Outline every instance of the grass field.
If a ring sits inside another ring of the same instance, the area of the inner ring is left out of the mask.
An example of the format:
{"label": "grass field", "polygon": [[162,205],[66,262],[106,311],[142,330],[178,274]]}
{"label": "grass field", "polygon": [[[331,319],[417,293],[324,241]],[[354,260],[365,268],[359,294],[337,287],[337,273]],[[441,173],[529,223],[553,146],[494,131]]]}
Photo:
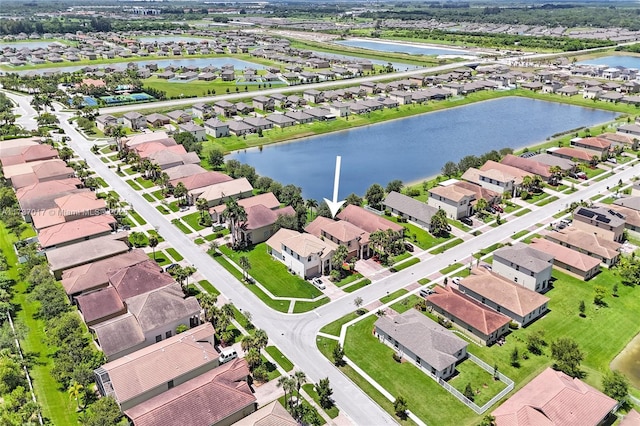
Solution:
{"label": "grass field", "polygon": [[348,322],[354,320],[352,319],[358,318],[358,313],[352,312],[324,326],[320,330],[320,332],[333,335],[339,337],[342,326]]}
{"label": "grass field", "polygon": [[20,307],[15,316],[15,320],[25,325],[28,331],[25,339],[20,342],[22,350],[26,357],[32,360],[29,367],[29,373],[32,379],[37,401],[42,408],[42,416],[55,425],[66,425],[77,424],[78,420],[75,402],[71,399],[65,390],[61,390],[51,374],[53,366],[52,356],[56,349],[45,344],[47,339],[44,321],[34,318],[37,307],[36,303],[28,301],[27,282],[20,281],[16,265],[17,259],[11,243],[17,241],[14,235],[9,233],[0,221],[0,249],[6,257],[10,268],[7,272],[8,277],[16,280],[15,295],[12,302]]}
{"label": "grass field", "polygon": [[352,285],[348,286],[342,289],[346,292],[350,293],[354,292],[370,284],[371,284],[371,280],[367,278]]}
{"label": "grass field", "polygon": [[424,299],[416,295],[412,295],[404,299],[391,305],[390,308],[399,313],[403,313],[412,308],[421,300]]}
{"label": "grass field", "polygon": [[403,295],[407,293],[408,291],[404,289],[400,289],[379,299],[383,304],[385,304],[393,300],[398,298]]}
{"label": "grass field", "polygon": [[[173,263],[167,255],[166,253],[165,253],[161,250],[156,250],[155,253],[155,261],[161,266],[165,266],[170,264]],[[152,259],[154,259],[154,256],[153,251],[152,253],[148,253],[148,256]]]}
{"label": "grass field", "polygon": [[506,384],[498,380],[494,380],[492,374],[486,371],[476,364],[468,360],[456,366],[457,373],[455,377],[449,380],[449,383],[462,393],[464,393],[467,384],[470,384],[474,392],[474,401],[478,406],[482,406],[506,387]]}
{"label": "grass field", "polygon": [[[154,76],[149,78],[142,80],[144,87],[146,87],[166,92],[167,98],[195,97],[215,95],[222,95],[228,93],[232,93],[245,92],[245,86],[249,92],[259,90],[258,84],[245,84],[242,82],[237,83],[234,81],[222,81],[219,79],[212,81],[197,80],[185,82],[171,82]],[[282,87],[286,87],[285,83],[271,82],[271,88]]]}
{"label": "grass field", "polygon": [[201,218],[201,214],[200,212],[196,212],[182,217],[181,219],[194,229],[195,231],[199,231],[205,229],[205,227],[199,224],[200,216]]}
{"label": "grass field", "polygon": [[432,254],[438,254],[442,253],[447,250],[463,242],[463,240],[459,238],[456,238],[439,247],[435,249],[430,252]]}
{"label": "grass field", "polygon": [[147,223],[138,213],[133,210],[130,210],[129,213],[139,225],[146,225]]}
{"label": "grass field", "polygon": [[413,243],[422,249],[426,250],[434,246],[446,241],[450,238],[434,237],[427,231],[410,223],[403,223],[399,222],[397,217],[393,216],[385,216],[385,218],[405,227],[405,235],[408,241]]}
{"label": "grass field", "polygon": [[174,225],[184,233],[187,234],[194,232],[188,228],[181,220],[177,219],[172,219],[171,223]]}
{"label": "grass field", "polygon": [[266,346],[265,350],[275,361],[277,363],[282,367],[284,371],[288,372],[293,370],[294,366],[292,362],[283,354],[281,352],[277,347],[273,346]]}
{"label": "grass field", "polygon": [[175,250],[174,248],[170,247],[166,249],[166,252],[177,262],[181,261],[184,259],[182,255]]}
{"label": "grass field", "polygon": [[312,299],[323,294],[318,289],[308,282],[295,275],[288,272],[286,266],[280,262],[272,258],[267,251],[265,243],[260,243],[245,251],[235,251],[225,246],[221,246],[220,250],[238,265],[240,256],[246,256],[249,260],[251,267],[248,272],[255,279],[267,288],[273,295],[283,297],[291,297]]}
{"label": "grass field", "polygon": [[[315,389],[315,384],[307,383],[302,386],[305,392],[320,406],[320,402],[319,397]],[[329,409],[323,409],[328,416],[333,419],[339,415],[339,409],[333,404]]]}

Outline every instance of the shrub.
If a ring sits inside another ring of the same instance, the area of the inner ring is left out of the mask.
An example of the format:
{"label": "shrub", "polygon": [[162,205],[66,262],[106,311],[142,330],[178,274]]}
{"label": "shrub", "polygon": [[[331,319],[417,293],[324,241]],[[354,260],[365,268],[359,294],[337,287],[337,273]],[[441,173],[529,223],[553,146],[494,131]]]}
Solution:
{"label": "shrub", "polygon": [[393,356],[392,354],[394,360],[399,363],[402,362],[402,357],[399,353],[395,352],[394,351]]}

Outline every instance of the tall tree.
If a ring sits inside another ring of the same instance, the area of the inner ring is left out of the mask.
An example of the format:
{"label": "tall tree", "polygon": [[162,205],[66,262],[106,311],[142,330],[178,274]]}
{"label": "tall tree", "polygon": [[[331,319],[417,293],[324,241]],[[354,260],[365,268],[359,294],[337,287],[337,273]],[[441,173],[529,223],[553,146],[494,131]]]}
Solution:
{"label": "tall tree", "polygon": [[318,380],[320,381],[315,385],[315,389],[318,395],[320,406],[324,409],[328,409],[333,406],[333,402],[331,398],[333,391],[330,386],[329,377],[322,379]]}
{"label": "tall tree", "polygon": [[80,397],[82,392],[83,386],[77,382],[73,382],[69,388],[68,391],[70,398],[75,400],[77,405],[78,410],[80,407]]}
{"label": "tall tree", "polygon": [[400,193],[402,189],[404,186],[403,182],[400,180],[396,179],[389,182],[386,187],[386,191],[387,193],[396,192]]}
{"label": "tall tree", "polygon": [[148,243],[149,247],[151,247],[153,251],[153,257],[154,261],[156,259],[155,254],[155,249],[159,243],[159,241],[155,234],[154,236],[153,234],[148,237]]}
{"label": "tall tree", "polygon": [[203,198],[198,198],[196,201],[196,207],[197,209],[200,213],[200,218],[201,222],[204,221],[205,217],[205,212],[208,212],[209,206],[207,200]]}
{"label": "tall tree", "polygon": [[188,195],[188,191],[183,182],[178,182],[173,191],[173,196],[181,202],[184,202],[186,205],[186,199]]}
{"label": "tall tree", "polygon": [[374,183],[367,190],[365,196],[369,205],[373,208],[377,210],[381,210],[381,203],[385,196],[384,189],[380,184]]}
{"label": "tall tree", "polygon": [[347,247],[343,245],[339,245],[336,249],[331,259],[332,267],[337,270],[341,269],[348,256],[348,251]]}
{"label": "tall tree", "polygon": [[576,342],[572,339],[567,337],[563,337],[552,342],[551,347],[552,356],[555,360],[554,369],[561,371],[572,377],[579,377],[583,374],[580,369],[580,365],[585,356]]}
{"label": "tall tree", "polygon": [[441,172],[444,176],[449,177],[449,178],[457,175],[458,173],[458,168],[457,164],[452,161],[447,161],[443,167],[442,166]]}
{"label": "tall tree", "polygon": [[229,225],[231,237],[232,247],[236,248],[238,243],[238,235],[240,224],[247,220],[247,214],[244,208],[238,204],[236,199],[230,196],[226,202],[226,208],[222,214],[222,216],[225,220],[229,222]]}
{"label": "tall tree", "polygon": [[301,417],[300,409],[301,405],[301,399],[300,390],[302,386],[307,382],[307,378],[305,372],[298,370],[294,372],[293,378],[295,382],[297,397],[297,401],[296,412],[298,417]]}
{"label": "tall tree", "polygon": [[447,221],[446,212],[441,208],[432,216],[430,224],[430,231],[433,235],[438,236],[446,236],[451,231],[451,227]]}
{"label": "tall tree", "polygon": [[224,163],[224,155],[222,151],[220,149],[216,148],[212,148],[208,151],[207,158],[207,159],[211,167],[215,169],[219,169]]}
{"label": "tall tree", "polygon": [[246,256],[241,256],[239,259],[239,265],[241,268],[243,272],[243,278],[248,281],[248,270],[252,269],[251,268],[251,265],[248,257]]}
{"label": "tall tree", "polygon": [[307,199],[305,205],[306,203],[306,208],[309,210],[310,214],[310,218],[313,219],[314,209],[318,208],[318,204],[317,200],[313,199]]}
{"label": "tall tree", "polygon": [[606,395],[620,402],[624,402],[628,398],[629,386],[628,379],[618,371],[613,371],[606,373],[602,380],[603,390]]}

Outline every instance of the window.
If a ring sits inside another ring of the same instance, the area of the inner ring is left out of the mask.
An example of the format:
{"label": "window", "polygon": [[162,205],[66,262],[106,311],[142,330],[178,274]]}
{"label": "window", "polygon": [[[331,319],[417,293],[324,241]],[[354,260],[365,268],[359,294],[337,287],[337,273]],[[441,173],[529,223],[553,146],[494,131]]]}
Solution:
{"label": "window", "polygon": [[421,360],[420,357],[416,357],[416,365],[420,365],[421,364]]}
{"label": "window", "polygon": [[174,382],[175,381],[171,380],[167,383],[168,389],[172,389],[174,386]]}
{"label": "window", "polygon": [[162,335],[159,335],[155,336],[155,339],[156,343],[162,341]]}
{"label": "window", "polygon": [[514,282],[517,283],[518,282],[518,278],[516,277],[514,277]]}
{"label": "window", "polygon": [[172,331],[170,330],[165,333],[165,338],[170,338],[172,335]]}

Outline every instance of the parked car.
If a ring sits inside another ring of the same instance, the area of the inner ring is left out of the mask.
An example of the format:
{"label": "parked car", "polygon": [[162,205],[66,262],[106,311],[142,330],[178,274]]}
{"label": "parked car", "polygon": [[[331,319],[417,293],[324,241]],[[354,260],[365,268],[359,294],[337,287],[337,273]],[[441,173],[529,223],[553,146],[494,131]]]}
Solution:
{"label": "parked car", "polygon": [[582,172],[578,173],[577,174],[578,179],[586,180],[587,178],[587,177],[586,173]]}
{"label": "parked car", "polygon": [[460,219],[461,222],[469,226],[473,226],[473,220],[469,217],[464,217]]}
{"label": "parked car", "polygon": [[219,364],[223,364],[232,360],[238,357],[236,350],[231,347],[228,348],[220,349]]}
{"label": "parked car", "polygon": [[414,247],[413,245],[409,243],[405,243],[404,246],[406,251],[410,252],[414,252]]}
{"label": "parked car", "polygon": [[179,264],[175,263],[174,263],[165,267],[165,271],[169,272],[174,269],[179,267]]}
{"label": "parked car", "polygon": [[486,210],[490,212],[492,214],[496,214],[497,212],[498,211],[491,206],[488,206]]}
{"label": "parked car", "polygon": [[318,288],[322,290],[326,289],[326,286],[320,277],[316,277],[312,279],[312,284],[313,284]]}
{"label": "parked car", "polygon": [[492,208],[501,213],[505,212],[504,211],[502,207],[496,204],[495,204],[491,206]]}
{"label": "parked car", "polygon": [[454,284],[458,285],[462,279],[462,277],[456,276],[451,279],[451,280]]}
{"label": "parked car", "polygon": [[488,270],[489,271],[493,270],[492,269],[492,266],[488,264],[484,264],[480,265],[480,266]]}
{"label": "parked car", "polygon": [[611,157],[607,159],[607,162],[614,163],[612,164],[617,164],[617,159],[613,157]]}
{"label": "parked car", "polygon": [[427,288],[428,289],[423,289],[419,291],[420,298],[421,297],[425,298],[428,297],[430,295],[435,293],[435,291],[431,289]]}

